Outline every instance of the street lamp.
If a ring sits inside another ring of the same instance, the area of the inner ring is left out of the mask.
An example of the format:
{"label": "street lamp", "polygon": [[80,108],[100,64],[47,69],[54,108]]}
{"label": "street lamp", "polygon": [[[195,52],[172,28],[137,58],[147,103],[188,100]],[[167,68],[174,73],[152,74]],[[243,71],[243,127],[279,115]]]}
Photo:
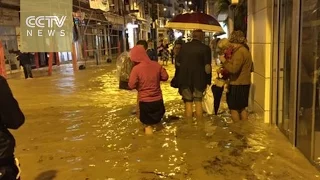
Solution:
{"label": "street lamp", "polygon": [[190,2],[187,4],[192,5],[192,1],[188,1]]}
{"label": "street lamp", "polygon": [[163,10],[166,11],[168,9],[164,8]]}

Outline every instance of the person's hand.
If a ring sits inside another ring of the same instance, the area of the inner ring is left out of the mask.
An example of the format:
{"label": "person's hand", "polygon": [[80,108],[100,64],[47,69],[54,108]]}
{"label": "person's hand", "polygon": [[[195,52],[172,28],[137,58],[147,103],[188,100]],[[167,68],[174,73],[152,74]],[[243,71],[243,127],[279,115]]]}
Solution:
{"label": "person's hand", "polygon": [[219,59],[222,63],[226,62],[226,57],[225,59],[224,55],[220,55],[219,58]]}

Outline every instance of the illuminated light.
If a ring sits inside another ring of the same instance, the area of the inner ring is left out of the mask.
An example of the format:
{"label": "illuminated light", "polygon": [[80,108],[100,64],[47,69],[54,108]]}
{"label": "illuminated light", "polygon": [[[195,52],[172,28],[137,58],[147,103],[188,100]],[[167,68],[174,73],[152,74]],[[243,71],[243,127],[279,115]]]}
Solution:
{"label": "illuminated light", "polygon": [[129,29],[138,28],[138,25],[136,24],[128,23],[126,27]]}
{"label": "illuminated light", "polygon": [[231,0],[231,4],[238,4],[239,2],[239,0]]}
{"label": "illuminated light", "polygon": [[186,2],[185,0],[185,4],[188,4],[187,0]]}
{"label": "illuminated light", "polygon": [[175,16],[175,13],[172,13],[173,16]]}
{"label": "illuminated light", "polygon": [[128,23],[126,27],[127,27],[128,31],[128,39],[129,47],[130,49],[134,47],[135,43],[134,38],[134,29],[139,27],[137,26],[139,25],[135,24]]}
{"label": "illuminated light", "polygon": [[162,9],[165,11],[168,9],[166,8]]}
{"label": "illuminated light", "polygon": [[192,5],[192,1],[188,1],[190,2],[187,4]]}

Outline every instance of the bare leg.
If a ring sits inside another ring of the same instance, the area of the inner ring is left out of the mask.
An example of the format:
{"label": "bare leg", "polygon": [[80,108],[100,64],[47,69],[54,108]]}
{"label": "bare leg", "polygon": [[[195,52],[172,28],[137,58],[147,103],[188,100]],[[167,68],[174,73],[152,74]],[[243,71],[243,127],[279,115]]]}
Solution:
{"label": "bare leg", "polygon": [[192,120],[193,114],[193,103],[191,102],[185,102],[185,114],[186,118],[189,118],[187,119],[191,118]]}
{"label": "bare leg", "polygon": [[248,120],[248,111],[245,109],[243,109],[240,114],[241,118],[241,120],[245,121]]}
{"label": "bare leg", "polygon": [[195,103],[196,117],[197,120],[202,120],[203,116],[203,111],[202,102],[196,101]]}
{"label": "bare leg", "polygon": [[145,129],[145,134],[148,135],[152,135],[153,133],[153,127],[151,126],[146,126]]}
{"label": "bare leg", "polygon": [[232,120],[235,122],[240,121],[240,115],[238,111],[234,110],[230,110]]}

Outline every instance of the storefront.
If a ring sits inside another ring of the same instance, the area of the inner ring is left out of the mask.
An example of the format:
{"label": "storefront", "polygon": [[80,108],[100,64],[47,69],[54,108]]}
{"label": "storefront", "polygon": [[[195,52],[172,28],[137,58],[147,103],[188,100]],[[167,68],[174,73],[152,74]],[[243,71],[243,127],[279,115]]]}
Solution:
{"label": "storefront", "polygon": [[319,73],[320,67],[320,7],[320,1],[316,0],[302,0],[298,1],[290,0],[274,0],[272,37],[271,50],[272,48],[271,79],[271,95],[272,99],[271,106],[271,121],[277,125],[284,135],[286,135],[291,143],[299,149],[311,162],[320,168],[320,109],[319,105],[320,97]]}
{"label": "storefront", "polygon": [[13,72],[11,71],[16,70],[19,68],[19,64],[17,60],[15,52],[17,51],[19,46],[18,42],[19,38],[19,28],[18,30],[19,24],[19,12],[16,10],[9,9],[3,8],[0,7],[0,12],[1,16],[0,21],[0,41],[2,42],[4,49],[5,56],[6,70],[8,72]]}

